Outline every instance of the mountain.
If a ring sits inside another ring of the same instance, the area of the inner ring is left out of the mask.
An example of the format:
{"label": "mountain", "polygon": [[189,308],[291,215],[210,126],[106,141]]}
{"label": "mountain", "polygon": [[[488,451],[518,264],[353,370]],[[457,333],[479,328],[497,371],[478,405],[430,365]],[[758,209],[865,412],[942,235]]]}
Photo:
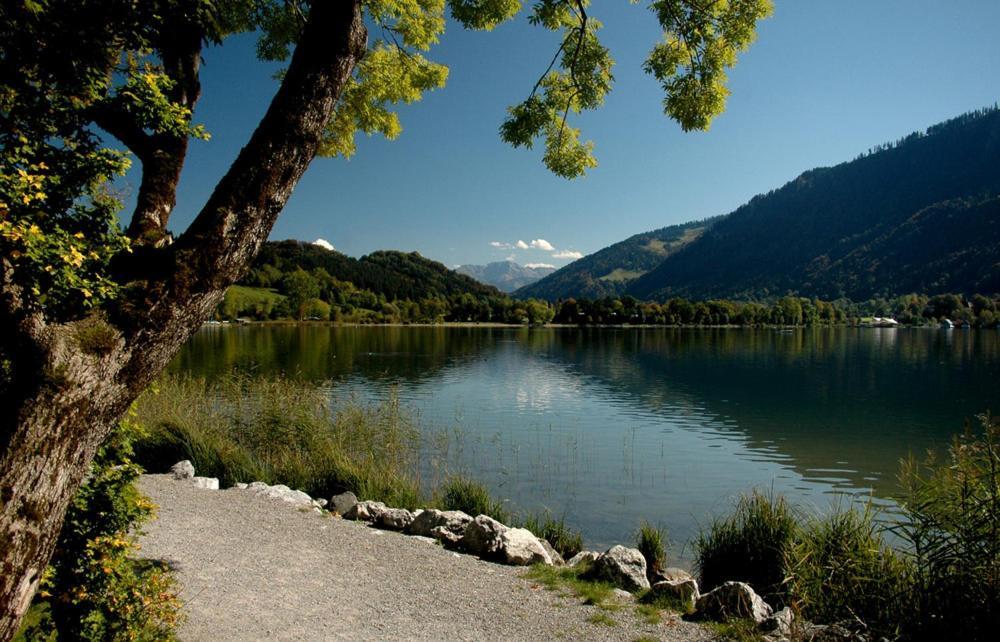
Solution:
{"label": "mountain", "polygon": [[492,262],[486,265],[462,265],[455,269],[457,273],[466,275],[482,283],[493,286],[503,292],[512,292],[517,289],[535,282],[556,271],[555,267],[523,266],[512,261]]}
{"label": "mountain", "polygon": [[500,292],[467,276],[457,273],[440,263],[426,258],[415,252],[378,251],[357,259],[313,243],[288,240],[266,243],[254,263],[250,272],[240,283],[260,287],[270,287],[285,274],[300,268],[308,272],[321,268],[337,280],[350,282],[358,288],[384,295],[389,300],[405,299],[414,300],[431,297],[443,297],[467,293],[478,296],[499,296]]}
{"label": "mountain", "polygon": [[695,241],[718,221],[716,218],[666,227],[649,232],[641,233],[577,260],[535,283],[517,290],[514,295],[520,298],[538,298],[552,300],[580,297],[595,299],[607,296],[616,296],[624,293],[630,282],[655,268],[667,258]]}
{"label": "mountain", "polygon": [[646,300],[678,296],[696,299],[770,297],[791,294],[829,299],[844,297],[857,300],[916,292],[1000,292],[1000,207],[1000,111],[995,107],[960,116],[836,166],[808,171],[779,189],[757,197],[719,221],[697,239],[627,286],[626,293]]}

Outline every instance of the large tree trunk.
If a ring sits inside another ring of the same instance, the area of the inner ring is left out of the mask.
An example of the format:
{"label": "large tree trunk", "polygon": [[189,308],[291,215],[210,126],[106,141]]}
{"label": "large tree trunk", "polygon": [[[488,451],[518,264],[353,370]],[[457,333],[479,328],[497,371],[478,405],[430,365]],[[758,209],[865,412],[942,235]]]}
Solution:
{"label": "large tree trunk", "polygon": [[19,379],[31,373],[31,385],[22,385],[0,419],[0,641],[11,640],[37,588],[40,577],[51,556],[69,503],[103,440],[141,391],[163,370],[182,345],[216,307],[228,286],[246,269],[266,239],[277,216],[315,154],[342,89],[367,45],[359,0],[316,1],[281,86],[261,123],[188,231],[174,245],[156,250],[156,265],[141,277],[143,295],[125,302],[111,316],[101,345],[87,345],[78,331],[82,322],[34,329],[23,341],[33,343],[39,356],[29,368],[18,366]]}

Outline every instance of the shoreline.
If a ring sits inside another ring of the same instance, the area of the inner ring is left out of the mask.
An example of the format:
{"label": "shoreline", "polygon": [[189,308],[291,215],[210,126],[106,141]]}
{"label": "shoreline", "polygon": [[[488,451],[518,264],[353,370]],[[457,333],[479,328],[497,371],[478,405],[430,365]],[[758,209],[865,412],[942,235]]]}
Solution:
{"label": "shoreline", "polygon": [[875,326],[848,323],[809,325],[740,325],[736,324],[716,325],[688,324],[675,325],[657,324],[569,324],[551,323],[539,325],[515,324],[496,322],[461,322],[449,321],[437,323],[369,323],[343,322],[324,320],[245,320],[239,321],[203,322],[202,327],[261,326],[321,326],[344,327],[393,328],[467,328],[536,330],[541,329],[688,329],[721,330],[767,330],[788,331],[800,329],[830,329],[837,328],[891,330],[913,329],[924,330],[993,330],[989,328],[964,327],[944,328],[935,325]]}

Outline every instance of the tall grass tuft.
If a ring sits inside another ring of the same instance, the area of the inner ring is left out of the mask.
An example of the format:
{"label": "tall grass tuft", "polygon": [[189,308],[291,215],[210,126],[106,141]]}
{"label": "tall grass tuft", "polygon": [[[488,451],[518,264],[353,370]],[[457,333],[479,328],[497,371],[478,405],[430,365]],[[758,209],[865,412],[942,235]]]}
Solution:
{"label": "tall grass tuft", "polygon": [[784,498],[755,491],[740,498],[733,514],[727,518],[714,520],[707,532],[701,532],[695,542],[697,567],[700,575],[700,584],[706,592],[730,580],[747,582],[772,605],[779,608],[787,603],[787,590],[785,584],[785,561],[796,538],[797,524],[794,513]]}
{"label": "tall grass tuft", "polygon": [[667,535],[664,529],[653,525],[644,520],[640,525],[635,537],[638,550],[641,552],[646,562],[646,569],[647,578],[652,582],[656,574],[664,569],[666,565],[666,553]]}
{"label": "tall grass tuft", "polygon": [[136,446],[136,458],[148,471],[160,472],[179,459],[190,459],[201,475],[217,477],[224,486],[238,482],[261,481],[271,484],[282,483],[322,498],[349,489],[364,498],[412,508],[420,505],[420,488],[418,476],[419,433],[403,411],[394,395],[386,402],[367,405],[350,399],[334,409],[326,392],[319,386],[282,377],[257,377],[235,374],[214,381],[184,376],[166,376],[137,402],[137,420],[149,432]]}
{"label": "tall grass tuft", "polygon": [[502,501],[494,499],[483,484],[463,476],[455,476],[446,479],[439,491],[440,498],[439,502],[444,510],[460,510],[472,516],[486,515],[502,523],[511,524],[512,515],[505,507]]}
{"label": "tall grass tuft", "polygon": [[920,638],[925,639],[953,639],[972,640],[993,639],[1000,619],[1000,420],[988,413],[979,417],[981,429],[977,434],[967,425],[964,434],[955,438],[946,455],[940,462],[932,452],[923,462],[912,458],[902,466],[900,480],[904,491],[901,504],[908,518],[893,530],[908,543],[916,571],[914,590],[915,621],[920,623]]}
{"label": "tall grass tuft", "polygon": [[817,622],[833,622],[858,619],[865,623],[874,634],[889,639],[897,639],[909,613],[912,565],[885,544],[882,536],[883,528],[877,521],[875,512],[869,504],[864,510],[854,509],[836,510],[828,515],[808,521],[800,530],[800,537],[791,549],[787,560],[789,579],[788,589],[798,610],[809,620]]}
{"label": "tall grass tuft", "polygon": [[582,534],[567,525],[564,518],[555,519],[547,510],[544,514],[530,514],[523,522],[523,526],[537,536],[547,540],[562,557],[567,560],[583,550],[583,539]]}

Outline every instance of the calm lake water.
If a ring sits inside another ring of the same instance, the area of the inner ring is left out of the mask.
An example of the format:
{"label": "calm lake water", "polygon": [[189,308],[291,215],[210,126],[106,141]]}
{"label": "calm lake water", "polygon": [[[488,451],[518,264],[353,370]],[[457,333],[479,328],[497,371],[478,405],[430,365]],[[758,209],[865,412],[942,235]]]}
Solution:
{"label": "calm lake water", "polygon": [[944,446],[965,421],[990,408],[1000,412],[1000,332],[926,329],[803,329],[790,332],[760,329],[516,329],[420,327],[344,327],[304,326],[206,327],[195,336],[175,361],[172,369],[212,377],[238,369],[287,373],[328,383],[334,396],[352,394],[377,401],[395,389],[428,434],[447,430],[452,434],[447,458],[432,465],[470,473],[521,511],[547,509],[583,531],[588,545],[595,547],[629,541],[641,518],[667,527],[675,557],[690,558],[689,540],[714,516],[728,511],[737,495],[753,487],[781,492],[806,510],[823,510],[832,504],[870,497],[890,510],[899,458]]}

